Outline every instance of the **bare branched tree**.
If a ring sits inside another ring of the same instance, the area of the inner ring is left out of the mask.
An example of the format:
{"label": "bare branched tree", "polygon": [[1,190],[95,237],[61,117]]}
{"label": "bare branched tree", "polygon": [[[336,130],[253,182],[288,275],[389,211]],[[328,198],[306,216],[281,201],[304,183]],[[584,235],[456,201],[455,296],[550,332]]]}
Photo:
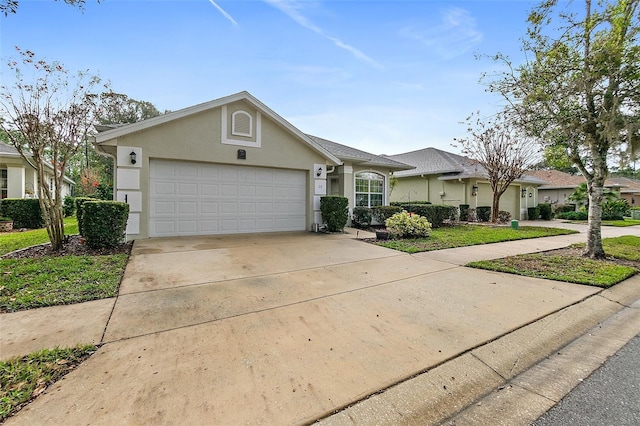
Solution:
{"label": "bare branched tree", "polygon": [[[99,96],[93,89],[105,88],[98,77],[90,75],[86,72],[70,73],[61,64],[38,59],[33,52],[16,48],[22,60],[7,62],[7,68],[14,74],[15,79],[12,86],[2,85],[0,99],[0,128],[5,131],[11,144],[16,148],[24,159],[35,166],[38,177],[37,194],[50,241],[54,250],[60,250],[63,244],[64,230],[62,207],[62,190],[65,173],[70,159],[82,145],[90,130],[98,107]],[[46,177],[51,168],[53,172],[53,185],[51,188]],[[29,71],[29,77],[25,76],[25,71]]]}
{"label": "bare branched tree", "polygon": [[499,215],[499,205],[500,199],[511,183],[523,176],[524,172],[533,166],[539,159],[539,145],[531,138],[517,131],[517,127],[513,125],[507,112],[503,112],[489,119],[481,120],[478,114],[470,116],[467,120],[469,138],[454,139],[459,145],[463,154],[476,161],[485,169],[493,193],[491,221],[497,223]]}

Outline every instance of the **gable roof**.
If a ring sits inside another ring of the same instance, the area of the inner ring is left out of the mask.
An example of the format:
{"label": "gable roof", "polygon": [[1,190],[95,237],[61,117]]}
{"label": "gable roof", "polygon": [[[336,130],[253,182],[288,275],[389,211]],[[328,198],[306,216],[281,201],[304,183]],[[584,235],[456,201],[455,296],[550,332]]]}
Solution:
{"label": "gable roof", "polygon": [[20,155],[18,151],[14,146],[6,144],[7,143],[1,142],[0,143],[0,155],[5,156],[20,156]]}
{"label": "gable roof", "polygon": [[[0,157],[16,157],[21,158],[19,151],[13,146],[0,141]],[[68,183],[73,184],[75,183],[72,179],[65,175],[63,180]],[[32,164],[31,160],[27,160],[27,164],[32,168],[36,169],[36,167]],[[49,164],[44,165],[51,171],[53,171],[53,167]]]}
{"label": "gable roof", "polygon": [[398,177],[404,177],[422,175],[452,173],[456,172],[460,173],[463,172],[470,174],[485,171],[480,165],[466,157],[465,157],[430,147],[401,154],[386,156],[388,158],[415,166],[414,170],[399,172],[395,174]]}
{"label": "gable roof", "polygon": [[242,100],[249,102],[251,104],[263,114],[269,117],[295,135],[313,150],[317,152],[336,165],[340,165],[341,161],[336,156],[329,152],[291,124],[252,95],[246,91],[243,91],[238,93],[165,114],[138,122],[114,128],[101,132],[96,135],[96,143],[99,144],[126,135],[156,126],[219,107],[234,102]]}
{"label": "gable roof", "polygon": [[621,193],[640,193],[640,180],[638,180],[626,177],[612,177],[606,180],[614,185],[619,187]]}
{"label": "gable roof", "polygon": [[415,167],[392,159],[388,157],[376,155],[325,139],[316,136],[306,135],[325,149],[343,161],[349,161],[356,164],[371,166],[382,166],[392,170],[409,170]]}
{"label": "gable roof", "polygon": [[[397,172],[395,176],[400,178],[405,177],[428,175],[440,175],[439,180],[459,179],[472,178],[487,179],[488,175],[485,168],[475,160],[463,156],[438,149],[430,147],[423,149],[396,155],[387,156],[391,159],[415,166],[413,170]],[[527,174],[514,181],[523,183],[540,184],[545,182],[536,177]]]}

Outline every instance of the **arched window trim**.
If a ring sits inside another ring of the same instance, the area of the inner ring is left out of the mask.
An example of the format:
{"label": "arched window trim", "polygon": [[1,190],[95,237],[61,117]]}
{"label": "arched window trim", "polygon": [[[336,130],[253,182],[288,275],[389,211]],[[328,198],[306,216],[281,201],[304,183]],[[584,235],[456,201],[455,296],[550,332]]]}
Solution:
{"label": "arched window trim", "polygon": [[[372,207],[381,205],[385,205],[386,195],[386,178],[385,174],[374,170],[362,170],[354,173],[354,197],[355,195],[354,205],[357,206]],[[367,189],[358,186],[358,180],[363,179],[361,176],[369,173],[373,174],[379,177],[379,179],[372,179],[366,176],[367,183]],[[382,184],[381,192],[377,191],[376,185],[372,188],[371,182],[380,181]],[[366,204],[362,202],[366,198]]]}
{"label": "arched window trim", "polygon": [[[232,135],[236,136],[253,137],[253,118],[247,111],[239,110],[232,113]],[[239,131],[237,128],[238,121],[238,116],[246,117],[248,121],[248,132]]]}

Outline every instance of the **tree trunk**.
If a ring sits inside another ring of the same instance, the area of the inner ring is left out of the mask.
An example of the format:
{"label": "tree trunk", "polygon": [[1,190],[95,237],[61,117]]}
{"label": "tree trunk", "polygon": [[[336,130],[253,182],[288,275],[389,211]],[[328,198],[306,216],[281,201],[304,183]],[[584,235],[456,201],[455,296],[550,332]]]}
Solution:
{"label": "tree trunk", "polygon": [[492,201],[491,222],[493,223],[497,223],[499,218],[499,202],[502,194],[494,191]]}
{"label": "tree trunk", "polygon": [[602,218],[603,185],[590,182],[588,184],[589,199],[588,214],[588,229],[587,246],[584,255],[590,258],[597,259],[601,259],[605,257],[605,253],[602,244],[601,226]]}
{"label": "tree trunk", "polygon": [[47,189],[49,184],[46,181],[46,177],[43,167],[38,167],[38,186],[39,202],[48,236],[51,242],[53,251],[58,251],[62,249],[64,236],[64,224],[62,215],[61,200],[57,199],[51,195],[51,190]]}

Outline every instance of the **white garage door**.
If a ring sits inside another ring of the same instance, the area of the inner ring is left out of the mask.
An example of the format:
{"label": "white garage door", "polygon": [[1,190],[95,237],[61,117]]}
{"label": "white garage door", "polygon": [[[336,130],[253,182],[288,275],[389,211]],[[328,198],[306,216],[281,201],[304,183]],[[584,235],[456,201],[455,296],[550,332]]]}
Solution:
{"label": "white garage door", "polygon": [[306,226],[306,177],[303,171],[242,166],[158,160],[150,160],[150,237],[164,236],[199,235],[304,230]]}

